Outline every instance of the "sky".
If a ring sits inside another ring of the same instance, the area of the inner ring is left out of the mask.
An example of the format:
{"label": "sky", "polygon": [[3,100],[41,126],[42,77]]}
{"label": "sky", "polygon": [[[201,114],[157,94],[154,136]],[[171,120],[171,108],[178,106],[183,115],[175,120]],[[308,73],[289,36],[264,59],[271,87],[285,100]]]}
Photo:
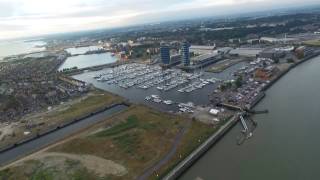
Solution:
{"label": "sky", "polygon": [[228,14],[271,9],[301,4],[306,5],[316,3],[320,0],[304,0],[302,3],[301,0],[0,0],[0,39],[21,38],[19,37],[35,36],[55,33],[79,31],[106,28],[121,27],[131,25],[163,21],[184,19],[198,17],[207,16],[226,15]]}

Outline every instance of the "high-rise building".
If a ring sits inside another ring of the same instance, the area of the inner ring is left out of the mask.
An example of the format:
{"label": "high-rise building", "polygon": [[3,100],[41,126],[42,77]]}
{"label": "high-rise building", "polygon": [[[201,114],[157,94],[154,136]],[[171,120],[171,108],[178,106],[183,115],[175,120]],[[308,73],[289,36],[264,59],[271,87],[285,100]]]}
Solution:
{"label": "high-rise building", "polygon": [[161,62],[166,65],[170,64],[170,49],[169,45],[165,43],[161,43],[160,46],[160,50]]}
{"label": "high-rise building", "polygon": [[190,45],[189,43],[185,41],[185,42],[182,43],[181,51],[182,55],[182,62],[184,66],[189,66],[190,64],[190,55],[189,51]]}

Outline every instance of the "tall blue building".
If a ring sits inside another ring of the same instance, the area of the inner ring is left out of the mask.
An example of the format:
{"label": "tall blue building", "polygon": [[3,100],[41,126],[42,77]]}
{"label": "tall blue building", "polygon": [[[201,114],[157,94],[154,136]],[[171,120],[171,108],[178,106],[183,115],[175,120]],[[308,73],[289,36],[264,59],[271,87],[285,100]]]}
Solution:
{"label": "tall blue building", "polygon": [[184,66],[189,66],[190,64],[190,55],[189,51],[190,45],[188,42],[183,42],[182,45],[181,49],[182,57],[182,62]]}
{"label": "tall blue building", "polygon": [[167,65],[170,64],[170,48],[167,44],[163,43],[161,43],[160,46],[160,51],[161,61],[162,63]]}

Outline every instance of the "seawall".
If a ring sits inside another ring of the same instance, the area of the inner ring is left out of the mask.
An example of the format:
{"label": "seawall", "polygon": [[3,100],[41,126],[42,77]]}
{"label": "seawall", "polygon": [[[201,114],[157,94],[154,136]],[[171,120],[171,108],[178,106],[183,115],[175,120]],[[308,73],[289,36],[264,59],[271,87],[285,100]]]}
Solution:
{"label": "seawall", "polygon": [[215,133],[211,136],[202,144],[195,150],[186,158],[181,162],[168,174],[162,179],[164,180],[173,180],[177,178],[190,167],[216,143],[234,126],[236,125],[238,121],[241,114],[242,113],[238,113],[230,120],[224,125]]}

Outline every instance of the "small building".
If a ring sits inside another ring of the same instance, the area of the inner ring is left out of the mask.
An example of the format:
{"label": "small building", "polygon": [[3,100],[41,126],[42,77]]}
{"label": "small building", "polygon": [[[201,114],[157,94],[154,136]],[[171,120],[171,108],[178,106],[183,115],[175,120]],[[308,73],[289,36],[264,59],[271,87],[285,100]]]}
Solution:
{"label": "small building", "polygon": [[194,53],[195,54],[206,54],[211,53],[215,50],[216,46],[215,45],[213,46],[204,46],[192,45],[190,48],[190,52]]}
{"label": "small building", "polygon": [[220,54],[214,53],[209,53],[211,54],[206,54],[198,56],[192,58],[192,60],[191,60],[193,65],[205,65],[205,64],[217,62],[219,59],[216,57]]}
{"label": "small building", "polygon": [[266,49],[261,52],[260,51],[259,57],[261,58],[263,58],[274,59],[272,60],[282,58],[286,55],[285,51],[275,49],[271,48],[267,48],[269,49]]}
{"label": "small building", "polygon": [[228,53],[231,55],[236,56],[251,57],[258,57],[258,55],[264,50],[261,48],[235,48],[237,49],[233,49]]}
{"label": "small building", "polygon": [[220,113],[220,110],[216,109],[210,109],[209,113],[216,116],[217,115]]}
{"label": "small building", "polygon": [[295,52],[297,57],[300,58],[300,59],[305,57],[313,53],[313,49],[311,48],[309,48],[305,46],[301,46],[297,48],[296,48]]}
{"label": "small building", "polygon": [[217,49],[217,52],[222,55],[228,54],[232,49],[233,51],[233,48],[229,47],[225,47]]}
{"label": "small building", "polygon": [[250,39],[246,41],[248,42],[246,43],[255,44],[259,44],[260,43],[260,39]]}
{"label": "small building", "polygon": [[298,40],[295,38],[290,38],[284,37],[286,38],[281,38],[265,37],[261,37],[260,40],[260,42],[262,42],[276,44],[280,44],[294,42]]}
{"label": "small building", "polygon": [[276,68],[273,66],[269,66],[266,68],[257,68],[254,73],[254,78],[256,79],[263,80],[267,81],[265,80],[270,80],[275,73],[277,72],[277,68]]}

